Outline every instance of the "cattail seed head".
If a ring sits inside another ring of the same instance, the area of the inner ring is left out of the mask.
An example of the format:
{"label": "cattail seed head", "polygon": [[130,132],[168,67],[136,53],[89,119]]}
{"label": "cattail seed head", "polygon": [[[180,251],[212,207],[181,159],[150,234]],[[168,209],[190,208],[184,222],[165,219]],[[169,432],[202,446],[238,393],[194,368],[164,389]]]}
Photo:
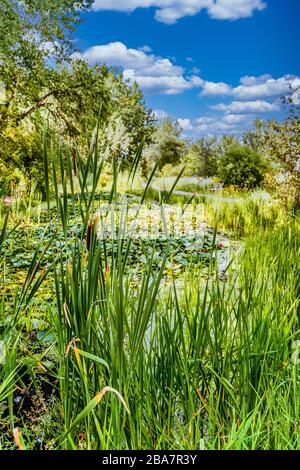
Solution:
{"label": "cattail seed head", "polygon": [[110,268],[107,264],[105,271],[105,283],[107,283],[109,281],[110,277]]}
{"label": "cattail seed head", "polygon": [[86,238],[86,242],[87,250],[90,251],[92,240],[94,233],[94,226],[93,221],[92,214],[91,214],[87,228]]}

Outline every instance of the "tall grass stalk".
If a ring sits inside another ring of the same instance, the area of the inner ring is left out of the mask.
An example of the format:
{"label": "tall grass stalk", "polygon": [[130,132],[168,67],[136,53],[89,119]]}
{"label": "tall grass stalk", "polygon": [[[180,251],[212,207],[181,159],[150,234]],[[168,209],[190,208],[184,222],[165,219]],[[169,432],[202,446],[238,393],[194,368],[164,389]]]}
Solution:
{"label": "tall grass stalk", "polygon": [[[62,250],[54,269],[57,309],[52,310],[59,355],[57,375],[59,383],[62,423],[60,442],[61,448],[112,449],[221,449],[258,449],[299,448],[300,370],[291,362],[291,342],[299,336],[299,225],[295,221],[272,230],[263,225],[257,228],[257,234],[246,241],[237,267],[229,270],[227,282],[220,280],[211,264],[211,274],[205,283],[201,271],[185,272],[180,289],[175,278],[171,284],[164,281],[164,268],[169,253],[167,249],[158,269],[153,268],[154,246],[137,284],[132,270],[126,269],[129,249],[131,241],[124,240],[121,229],[113,244],[112,256],[107,255],[106,240],[97,240],[95,229],[90,231],[88,247],[85,240],[87,231],[95,205],[95,196],[103,165],[97,150],[97,142],[93,141],[86,159],[77,156],[79,194],[73,193],[74,183],[68,160],[59,149],[57,162],[52,148],[52,162],[57,206],[65,234],[69,223],[67,200],[69,187],[72,194],[72,204],[79,204],[82,220],[82,237],[74,240],[68,256]],[[109,202],[116,203],[117,195],[118,161],[113,160],[113,182]],[[98,392],[105,389],[115,391],[100,400]]]}

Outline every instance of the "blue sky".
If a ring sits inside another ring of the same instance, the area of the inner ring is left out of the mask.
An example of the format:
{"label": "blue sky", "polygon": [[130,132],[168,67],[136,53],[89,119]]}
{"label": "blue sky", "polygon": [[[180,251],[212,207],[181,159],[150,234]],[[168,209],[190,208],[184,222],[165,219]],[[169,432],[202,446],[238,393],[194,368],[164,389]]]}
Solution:
{"label": "blue sky", "polygon": [[256,117],[282,117],[280,97],[291,88],[297,89],[300,85],[300,0],[95,0],[93,10],[84,15],[84,21],[76,32],[76,43],[81,55],[92,64],[105,62],[121,69],[129,82],[137,81],[144,92],[146,103],[156,112],[158,117],[168,116],[179,119],[186,135],[192,136],[228,133],[239,133],[248,128]]}

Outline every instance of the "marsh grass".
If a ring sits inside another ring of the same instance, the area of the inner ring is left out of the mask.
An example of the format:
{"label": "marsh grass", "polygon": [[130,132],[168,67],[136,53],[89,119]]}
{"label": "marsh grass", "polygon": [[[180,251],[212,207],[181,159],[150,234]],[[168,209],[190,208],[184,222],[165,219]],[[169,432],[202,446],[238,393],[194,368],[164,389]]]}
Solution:
{"label": "marsh grass", "polygon": [[275,229],[289,223],[293,216],[286,211],[279,202],[270,198],[266,198],[264,194],[256,193],[250,193],[236,198],[232,197],[232,200],[228,201],[221,198],[210,199],[206,199],[204,203],[204,211],[207,222],[212,225],[218,224],[219,229],[238,237],[251,236],[256,234],[258,230],[263,232]]}
{"label": "marsh grass", "polygon": [[[185,276],[182,289],[178,292],[177,285],[161,287],[162,270],[154,275],[150,260],[140,285],[135,289],[131,288],[130,276],[124,276],[124,268],[116,263],[110,271],[100,267],[100,246],[86,257],[75,251],[67,275],[62,272],[57,279],[57,290],[59,294],[59,315],[56,319],[60,357],[59,377],[67,441],[62,441],[61,446],[77,448],[79,432],[86,434],[85,448],[199,448],[204,442],[206,448],[299,448],[299,369],[291,363],[291,343],[299,334],[299,276],[297,262],[299,251],[296,232],[287,228],[263,239],[257,238],[246,246],[238,272],[231,273],[228,283],[220,282],[215,275],[203,285],[200,278]],[[113,396],[106,398],[106,402],[93,406],[98,392],[108,385],[119,391],[131,413]],[[278,250],[278,245],[281,249],[274,258],[274,249]]]}
{"label": "marsh grass", "polygon": [[[55,299],[48,305],[54,334],[55,362],[50,373],[58,392],[59,420],[54,447],[68,449],[300,449],[300,368],[291,361],[291,344],[300,337],[299,220],[291,219],[277,224],[277,209],[268,208],[268,224],[261,215],[259,205],[207,207],[207,215],[214,227],[232,228],[237,235],[240,226],[246,237],[234,263],[228,265],[226,280],[220,278],[212,252],[205,277],[200,266],[184,271],[181,280],[164,278],[165,263],[172,250],[172,245],[167,246],[158,266],[154,266],[155,240],[137,283],[134,272],[128,265],[132,239],[122,237],[127,222],[125,213],[110,255],[107,249],[107,239],[97,239],[95,214],[98,187],[104,165],[98,154],[96,136],[85,159],[76,152],[77,177],[72,170],[72,162],[68,150],[44,142],[44,161],[49,220],[51,225],[50,201],[52,197],[51,179],[62,232],[67,235],[73,209],[78,208],[83,231],[70,242],[60,237],[53,263],[47,269],[53,272]],[[16,309],[26,309],[43,281],[44,272],[38,269],[40,249],[33,258],[24,287],[16,303]],[[15,428],[12,404],[14,388],[20,379],[16,363],[16,348],[12,348],[12,361],[0,369],[6,380],[2,399],[10,400],[10,428]],[[108,198],[110,204],[116,203],[119,172],[118,160],[112,162],[113,181]],[[24,423],[21,446],[31,448],[36,437],[28,432]],[[140,198],[141,205],[150,196],[153,173]],[[137,156],[125,188],[129,192],[139,161]],[[158,200],[162,204],[172,201],[172,191],[168,191]],[[2,233],[6,233],[5,218]]]}

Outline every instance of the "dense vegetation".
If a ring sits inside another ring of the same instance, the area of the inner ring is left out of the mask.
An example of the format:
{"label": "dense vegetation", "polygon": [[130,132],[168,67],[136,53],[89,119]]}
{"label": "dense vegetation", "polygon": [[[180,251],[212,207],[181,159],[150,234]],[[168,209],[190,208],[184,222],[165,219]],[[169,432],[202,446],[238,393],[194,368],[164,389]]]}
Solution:
{"label": "dense vegetation", "polygon": [[[41,2],[1,0],[0,17],[0,287],[0,449],[300,449],[300,368],[299,364],[300,314],[300,220],[299,116],[294,102],[287,102],[287,119],[283,122],[256,122],[255,129],[241,137],[203,138],[191,142],[183,138],[178,123],[168,119],[159,124],[145,104],[139,86],[130,87],[119,72],[102,65],[92,67],[76,57],[68,36],[90,3],[66,0]],[[189,208],[194,215],[181,230]],[[151,227],[157,229],[155,238],[147,235]]]}
{"label": "dense vegetation", "polygon": [[[116,166],[110,193],[98,196],[96,191],[101,175],[102,163],[91,149],[85,164],[78,160],[78,183],[74,179],[68,165],[69,155],[60,154],[58,168],[53,155],[44,154],[54,173],[62,177],[62,186],[55,185],[55,205],[44,213],[33,215],[27,211],[28,220],[15,208],[11,214],[3,212],[4,222],[1,239],[2,284],[5,288],[1,305],[2,337],[1,400],[2,448],[13,447],[12,430],[18,447],[36,448],[228,448],[243,449],[266,448],[299,448],[298,416],[299,410],[299,368],[291,360],[292,344],[299,336],[299,222],[287,215],[272,203],[271,211],[261,212],[261,200],[244,201],[238,209],[225,202],[221,210],[222,226],[238,236],[242,218],[249,217],[253,230],[237,252],[224,243],[224,235],[208,230],[205,239],[177,239],[173,237],[138,242],[144,255],[132,258],[137,249],[135,238],[122,238],[121,226],[113,239],[98,239],[95,235],[95,221],[90,218],[91,210],[108,202],[118,207],[118,170]],[[218,222],[218,215],[208,201],[204,208],[212,225]],[[7,217],[23,222],[12,232],[6,232]],[[227,254],[231,259],[220,272],[218,252]],[[168,192],[160,208],[167,209]],[[141,203],[147,193],[143,194],[133,204]],[[20,245],[14,243],[25,231]]]}

